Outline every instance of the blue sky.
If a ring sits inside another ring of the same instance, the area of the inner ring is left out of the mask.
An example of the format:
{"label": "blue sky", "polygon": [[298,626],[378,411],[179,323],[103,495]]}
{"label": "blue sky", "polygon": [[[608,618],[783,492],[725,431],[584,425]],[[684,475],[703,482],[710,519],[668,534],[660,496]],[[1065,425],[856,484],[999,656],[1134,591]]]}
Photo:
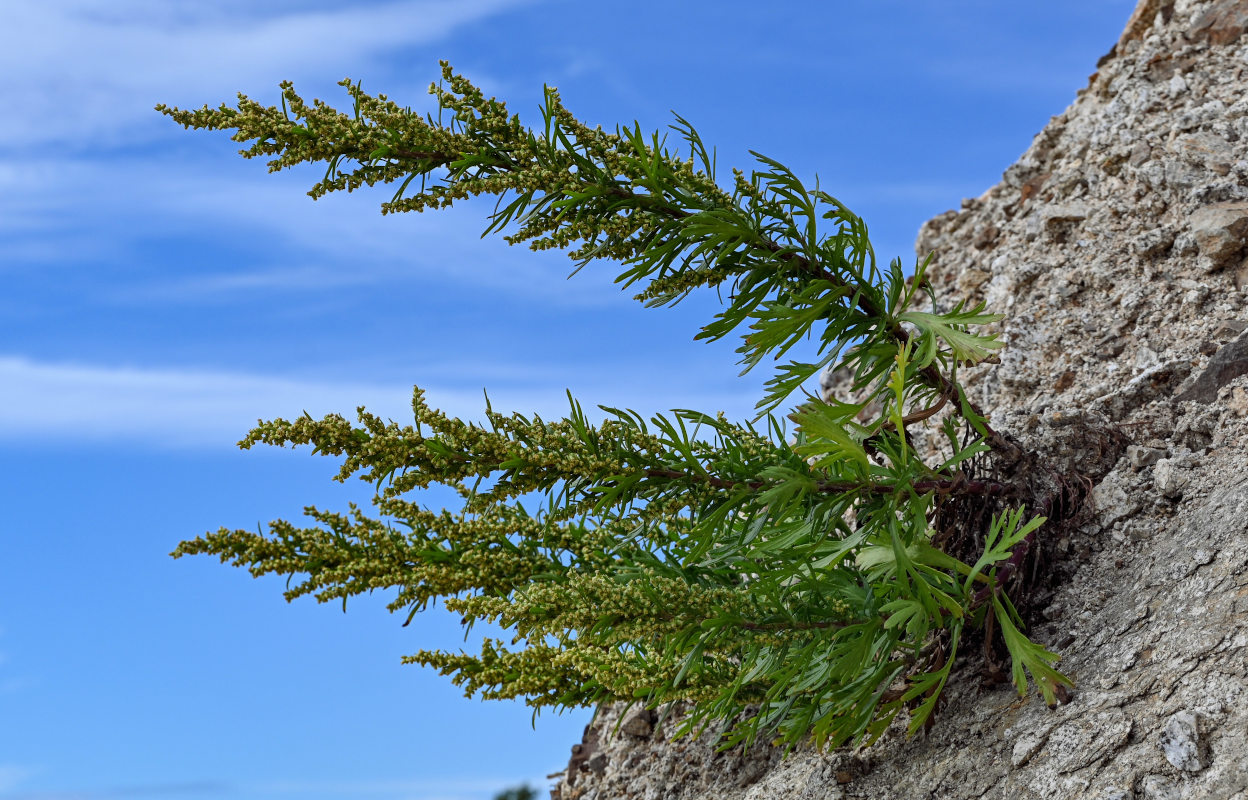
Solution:
{"label": "blue sky", "polygon": [[568,261],[477,238],[487,206],[470,204],[449,214],[381,218],[376,194],[307,199],[316,171],[269,175],[223,136],[183,131],[152,111],[153,104],[214,105],[242,91],[270,103],[287,77],[306,95],[341,103],[343,76],[421,109],[441,57],[532,120],[545,82],[559,87],[569,108],[592,123],[665,127],[673,109],[693,122],[727,165],[747,166],[754,148],[821,182],[867,220],[879,255],[910,260],[921,221],[987,189],[1084,82],[1129,17],[1132,0],[800,2],[583,3],[570,0],[481,0],[390,2],[47,0],[0,5],[4,112],[0,118],[0,500],[7,512],[0,523],[0,800],[86,800],[143,797],[477,800],[562,768],[589,712],[543,715],[532,728],[526,707],[468,700],[440,676],[399,664],[400,656],[428,646],[459,647],[458,623],[434,612],[403,629],[378,596],[341,608],[280,599],[281,584],[202,559],[169,560],[175,543],[219,526],[244,527],[369,497],[364,487],[333,484],[334,463],[298,452],[233,448],[256,418],[370,408],[403,421],[414,382],[447,410],[474,417],[486,387],[496,408],[559,414],[566,387],[583,400],[653,411],[682,406],[746,415],[764,376],[737,379],[733,343],[697,344],[691,338],[713,309],[710,297],[672,310],[644,310],[618,291],[603,268],[566,280]]}

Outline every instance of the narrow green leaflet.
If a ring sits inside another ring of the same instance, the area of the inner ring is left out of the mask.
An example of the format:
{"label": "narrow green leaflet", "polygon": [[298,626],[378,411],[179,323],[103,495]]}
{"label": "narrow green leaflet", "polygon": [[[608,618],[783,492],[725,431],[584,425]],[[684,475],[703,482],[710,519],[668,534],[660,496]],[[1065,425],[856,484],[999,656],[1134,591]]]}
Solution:
{"label": "narrow green leaflet", "polygon": [[797,424],[803,435],[804,441],[793,448],[800,455],[816,459],[814,466],[826,468],[838,461],[848,461],[857,467],[857,474],[864,475],[869,473],[871,464],[862,442],[869,433],[866,428],[842,417],[835,406],[818,403],[803,405],[789,417]]}
{"label": "narrow green leaflet", "polygon": [[1056,694],[1059,686],[1074,686],[1069,678],[1057,671],[1054,665],[1060,660],[1060,656],[1030,641],[1016,626],[1012,618],[1017,613],[1005,606],[1009,601],[994,595],[993,604],[996,619],[1012,659],[1012,675],[1013,681],[1020,694],[1025,694],[1028,686],[1028,674],[1038,687],[1046,703],[1052,707],[1056,702]]}
{"label": "narrow green leaflet", "polygon": [[966,574],[965,585],[968,592],[973,582],[981,577],[990,566],[1010,558],[1014,547],[1046,521],[1045,517],[1035,517],[1022,524],[1025,509],[1020,507],[1012,511],[993,518],[986,538],[984,552]]}
{"label": "narrow green leaflet", "polygon": [[989,357],[1004,345],[992,334],[974,334],[967,329],[971,326],[991,324],[1004,318],[1000,315],[984,313],[982,304],[971,311],[962,311],[961,306],[946,314],[937,314],[915,311],[907,311],[898,315],[899,320],[912,323],[922,332],[933,335],[945,343],[956,361],[967,363],[977,363]]}

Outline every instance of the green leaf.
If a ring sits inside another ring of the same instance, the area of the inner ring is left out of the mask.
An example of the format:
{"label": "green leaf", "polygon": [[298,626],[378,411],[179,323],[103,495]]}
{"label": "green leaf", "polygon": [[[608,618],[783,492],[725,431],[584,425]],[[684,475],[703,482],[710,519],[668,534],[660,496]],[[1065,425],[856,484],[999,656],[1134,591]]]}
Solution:
{"label": "green leaf", "polygon": [[995,334],[980,335],[969,332],[968,328],[973,325],[984,325],[1002,320],[1002,315],[982,313],[983,304],[966,313],[960,307],[951,312],[941,315],[924,312],[906,311],[897,316],[899,320],[912,323],[923,332],[932,334],[946,343],[956,361],[964,363],[978,363],[1003,346]]}
{"label": "green leaf", "polygon": [[1008,610],[1001,597],[993,595],[993,606],[995,617],[1012,660],[1012,673],[1013,681],[1020,694],[1026,694],[1027,674],[1038,687],[1047,705],[1055,705],[1058,685],[1073,686],[1073,682],[1054,667],[1061,657],[1032,642],[1018,630],[1011,618],[1013,609]]}
{"label": "green leaf", "polygon": [[969,592],[972,585],[991,566],[1007,559],[1011,556],[1013,548],[1027,536],[1038,528],[1046,521],[1046,517],[1035,517],[1020,526],[1025,509],[1021,507],[992,517],[989,531],[986,536],[984,552],[966,575],[964,583],[965,590]]}
{"label": "green leaf", "polygon": [[797,424],[804,441],[793,448],[794,452],[805,457],[817,458],[816,467],[826,467],[840,461],[849,461],[856,465],[860,473],[865,475],[870,472],[871,463],[861,442],[866,436],[866,430],[844,419],[841,408],[819,403],[809,403],[800,407],[789,417]]}
{"label": "green leaf", "polygon": [[935,710],[956,658],[962,627],[961,622],[950,625],[950,651],[945,657],[944,666],[933,672],[925,673],[911,678],[911,686],[901,698],[902,702],[910,702],[921,696],[925,697],[924,701],[911,712],[907,733],[911,737],[926,724]]}

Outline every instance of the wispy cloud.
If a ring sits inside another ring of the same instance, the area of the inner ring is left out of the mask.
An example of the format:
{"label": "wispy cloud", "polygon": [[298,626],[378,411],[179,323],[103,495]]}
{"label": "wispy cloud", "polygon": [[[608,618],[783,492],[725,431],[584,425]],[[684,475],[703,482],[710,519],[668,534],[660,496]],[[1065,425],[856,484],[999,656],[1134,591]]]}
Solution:
{"label": "wispy cloud", "polygon": [[150,108],[158,101],[199,104],[207,97],[227,99],[236,91],[269,89],[278,78],[319,77],[329,51],[335,54],[332,65],[341,72],[366,70],[394,49],[426,44],[520,4],[522,0],[402,0],[320,10],[290,8],[286,3],[254,3],[231,0],[214,3],[169,3],[162,0],[136,0],[106,4],[83,0],[48,0],[38,3],[6,3],[0,6],[0,28],[6,31],[6,46],[0,50],[0,71],[25,77],[6,87],[6,106],[17,111],[0,118],[0,147],[58,144],[71,145],[132,142],[136,131],[157,124]]}
{"label": "wispy cloud", "polygon": [[[361,384],[331,384],[222,372],[37,363],[23,358],[0,357],[0,433],[9,438],[41,437],[99,439],[123,437],[176,446],[193,446],[234,442],[260,418],[299,416],[305,410],[315,416],[336,412],[351,414],[358,405],[367,405],[376,413],[396,419],[410,418],[410,387]],[[469,409],[469,394],[439,392],[439,401],[458,411]]]}
{"label": "wispy cloud", "polygon": [[149,269],[137,275],[130,270],[103,299],[130,305],[153,302],[201,302],[283,291],[323,291],[349,285],[392,284],[413,279],[465,285],[513,296],[529,296],[540,290],[543,302],[580,306],[599,304],[620,293],[608,280],[559,281],[551,292],[550,275],[568,275],[573,265],[562,253],[535,253],[507,246],[499,237],[479,238],[492,205],[481,201],[445,213],[381,216],[382,191],[311,201],[304,192],[319,175],[266,175],[259,164],[234,164],[226,174],[212,164],[182,163],[172,156],[144,155],[103,160],[88,158],[33,158],[0,166],[0,240],[8,269],[54,264],[60,268],[134,263],[134,254],[153,241],[212,242],[248,252],[245,263],[195,264],[195,275],[185,271],[183,253],[168,252],[165,272]]}
{"label": "wispy cloud", "polygon": [[[405,94],[406,75],[393,75],[393,53],[437,42],[458,31],[537,0],[396,0],[347,4],[272,2],[167,3],[162,0],[126,0],[102,5],[88,0],[50,0],[42,3],[0,3],[0,29],[7,33],[0,68],[24,77],[6,89],[6,104],[16,112],[0,117],[0,247],[3,269],[78,267],[152,262],[141,249],[155,238],[206,238],[256,252],[244,265],[223,264],[210,273],[178,274],[173,252],[168,274],[128,271],[100,300],[132,305],[148,302],[212,302],[281,291],[324,291],[347,285],[391,283],[417,274],[522,295],[553,262],[510,251],[498,240],[479,242],[483,211],[381,219],[381,193],[345,202],[334,196],[314,205],[303,193],[320,174],[266,176],[262,164],[241,164],[224,141],[213,142],[213,152],[230,160],[230,170],[195,146],[206,143],[206,133],[195,139],[152,111],[156,101],[192,106],[229,100],[240,89],[274,101],[279,78],[295,78],[307,92],[330,89],[329,100],[347,99],[331,82],[345,75],[387,76],[386,91],[419,103],[436,67],[431,50],[427,72]],[[561,286],[553,302],[597,303],[603,288],[581,281]],[[553,268],[569,269],[566,259]]]}
{"label": "wispy cloud", "polygon": [[[295,417],[306,411],[314,417],[336,412],[353,419],[355,408],[364,404],[372,413],[404,423],[411,419],[411,386],[347,382],[331,383],[242,373],[45,363],[19,357],[0,357],[0,439],[124,440],[168,447],[223,447],[238,440],[260,418]],[[584,378],[565,374],[566,382],[507,382],[490,387],[490,402],[496,410],[535,413],[550,419],[565,416],[568,406],[563,386],[572,384],[587,407],[602,401],[648,413],[667,409],[655,406],[656,397],[672,406],[722,410],[738,416],[748,415],[754,399],[746,393],[713,396],[693,386],[683,392],[671,376],[653,375],[645,385],[631,380],[627,386],[586,385]],[[464,419],[481,419],[485,403],[481,389],[453,385],[425,386],[427,403]],[[476,374],[488,374],[488,369],[477,369]]]}

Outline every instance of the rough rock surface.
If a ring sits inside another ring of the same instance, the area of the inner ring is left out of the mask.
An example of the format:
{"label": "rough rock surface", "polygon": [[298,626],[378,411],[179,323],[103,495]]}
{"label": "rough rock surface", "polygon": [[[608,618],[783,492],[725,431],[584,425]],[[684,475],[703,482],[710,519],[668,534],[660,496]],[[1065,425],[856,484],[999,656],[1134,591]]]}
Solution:
{"label": "rough rock surface", "polygon": [[653,713],[602,708],[554,793],[561,800],[716,798],[870,798],[880,800],[931,798],[1248,800],[1248,34],[1248,0],[1143,0],[1118,41],[1070,108],[1052,120],[997,187],[924,225],[916,249],[936,253],[931,275],[942,303],[983,300],[1006,316],[1003,361],[966,377],[972,392],[1001,426],[1037,446],[1092,457],[1058,435],[1065,420],[1095,417],[1115,425],[1132,442],[1091,493],[1096,513],[1086,525],[1057,544],[1069,573],[1030,634],[1063,657],[1062,668],[1078,682],[1069,701],[1052,711],[1034,697],[1019,698],[1008,685],[985,688],[970,669],[950,682],[946,705],[930,734],[908,742],[897,732],[867,751],[798,752],[785,759],[767,746],[718,753],[704,740],[670,740]]}

